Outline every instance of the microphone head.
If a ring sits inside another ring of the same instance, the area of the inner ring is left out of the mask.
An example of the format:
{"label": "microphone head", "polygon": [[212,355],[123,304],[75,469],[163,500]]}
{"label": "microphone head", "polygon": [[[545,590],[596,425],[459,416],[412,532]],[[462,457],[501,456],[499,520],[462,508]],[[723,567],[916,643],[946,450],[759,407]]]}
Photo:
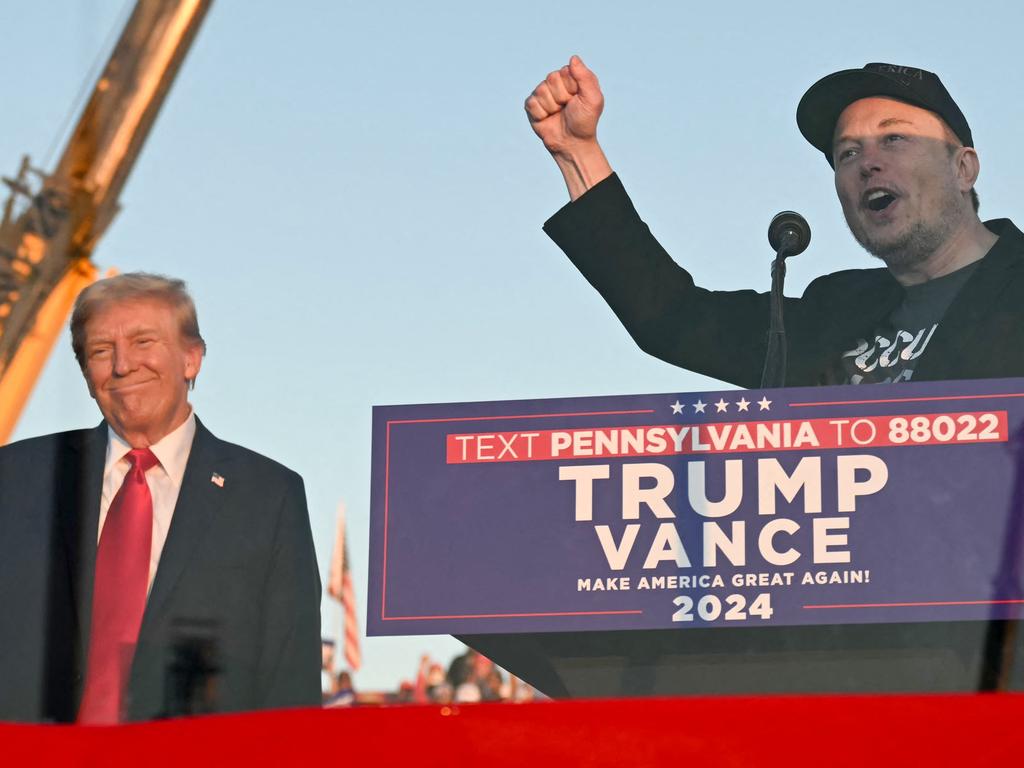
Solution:
{"label": "microphone head", "polygon": [[768,238],[771,246],[782,258],[797,255],[806,249],[810,241],[811,234],[809,224],[800,214],[792,211],[784,211],[777,214],[772,220],[769,227]]}

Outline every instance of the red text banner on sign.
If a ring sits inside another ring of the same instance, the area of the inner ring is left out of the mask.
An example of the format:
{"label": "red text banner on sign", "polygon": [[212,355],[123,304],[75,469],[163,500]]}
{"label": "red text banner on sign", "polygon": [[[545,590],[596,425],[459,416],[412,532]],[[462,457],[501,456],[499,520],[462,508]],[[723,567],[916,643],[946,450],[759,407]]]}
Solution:
{"label": "red text banner on sign", "polygon": [[844,418],[639,426],[552,430],[455,433],[446,435],[446,462],[451,464],[574,459],[579,458],[690,455],[788,450],[864,448],[1004,442],[1008,439],[1007,411],[991,411],[875,416]]}

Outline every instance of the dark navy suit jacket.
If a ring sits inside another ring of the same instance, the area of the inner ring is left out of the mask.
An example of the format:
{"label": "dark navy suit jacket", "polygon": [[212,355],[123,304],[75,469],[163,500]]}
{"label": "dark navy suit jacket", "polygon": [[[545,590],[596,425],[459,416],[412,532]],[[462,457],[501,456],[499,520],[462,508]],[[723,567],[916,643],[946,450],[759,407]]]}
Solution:
{"label": "dark navy suit jacket", "polygon": [[[213,633],[218,668],[213,697],[216,711],[320,705],[320,584],[302,480],[296,473],[247,449],[217,439],[199,422],[166,542],[145,610],[128,687],[128,717],[133,720],[157,717],[166,712],[168,671],[174,644],[184,625]],[[0,448],[0,720],[72,722],[81,697],[87,656],[102,477],[107,441],[106,423],[94,429],[66,432],[30,439]]]}

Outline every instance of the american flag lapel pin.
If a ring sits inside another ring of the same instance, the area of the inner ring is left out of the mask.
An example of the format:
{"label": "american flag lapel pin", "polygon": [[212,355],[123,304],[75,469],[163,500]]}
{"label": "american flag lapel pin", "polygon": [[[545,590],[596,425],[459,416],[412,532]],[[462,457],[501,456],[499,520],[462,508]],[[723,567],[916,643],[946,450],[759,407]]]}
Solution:
{"label": "american flag lapel pin", "polygon": [[224,488],[225,480],[223,476],[216,472],[211,475],[211,483],[220,488]]}

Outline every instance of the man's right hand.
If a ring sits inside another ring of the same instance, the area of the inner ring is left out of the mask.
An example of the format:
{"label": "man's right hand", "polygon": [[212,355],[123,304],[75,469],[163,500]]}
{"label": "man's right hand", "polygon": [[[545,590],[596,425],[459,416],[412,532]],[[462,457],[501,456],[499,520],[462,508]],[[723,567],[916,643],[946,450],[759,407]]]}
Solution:
{"label": "man's right hand", "polygon": [[553,153],[564,152],[581,143],[596,141],[596,128],[605,102],[596,75],[586,67],[578,56],[572,56],[568,65],[551,72],[534,90],[525,102],[525,108],[535,133],[539,136],[548,150]]}
{"label": "man's right hand", "polygon": [[610,175],[612,171],[597,141],[596,135],[597,125],[605,102],[596,75],[586,67],[578,56],[572,56],[568,65],[550,73],[534,90],[527,99],[524,106],[534,131],[554,157],[565,178],[571,199],[575,200],[595,184]]}

